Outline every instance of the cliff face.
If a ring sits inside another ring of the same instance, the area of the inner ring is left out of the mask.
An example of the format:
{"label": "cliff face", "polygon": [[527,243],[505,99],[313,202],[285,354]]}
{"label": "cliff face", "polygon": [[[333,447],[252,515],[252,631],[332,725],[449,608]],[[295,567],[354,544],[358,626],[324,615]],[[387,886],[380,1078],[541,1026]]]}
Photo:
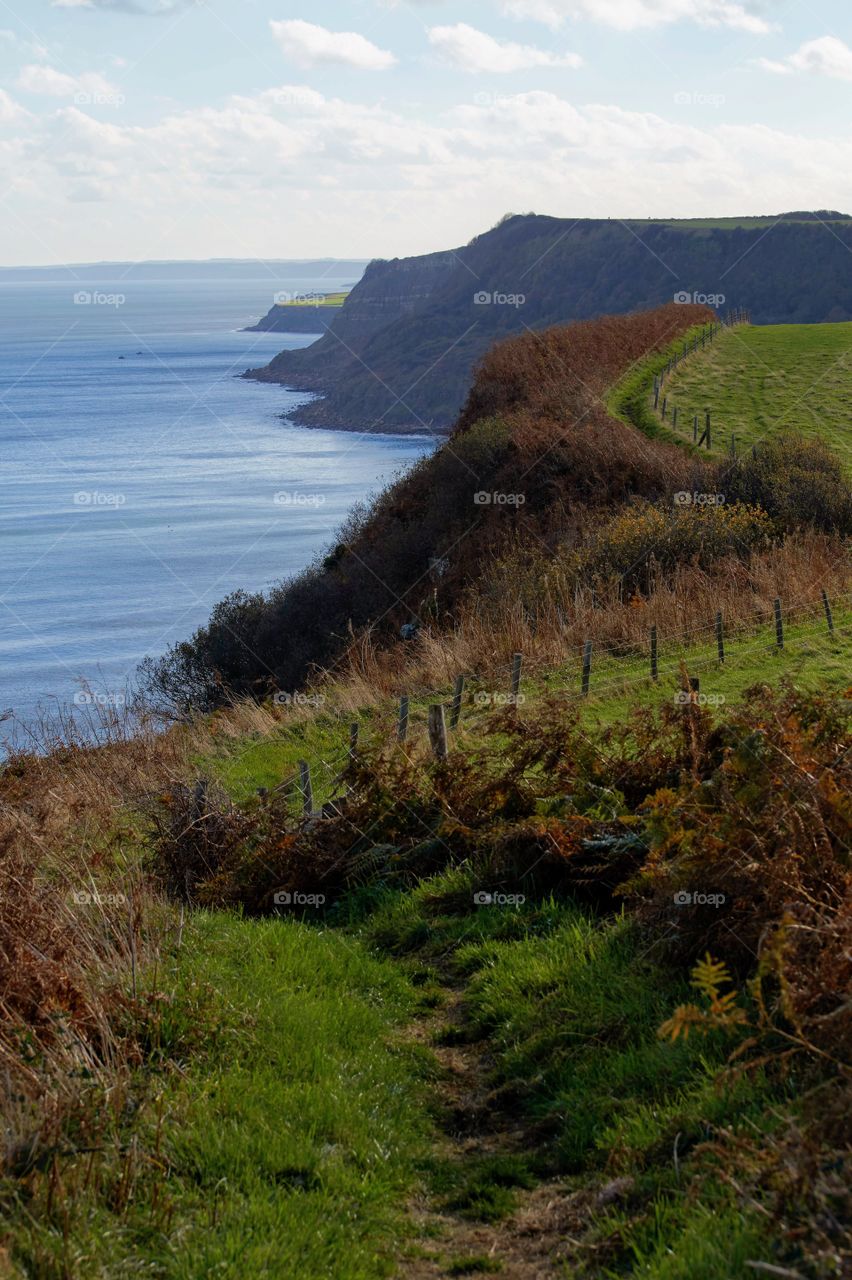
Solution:
{"label": "cliff face", "polygon": [[[450,251],[393,261],[376,260],[369,265],[364,275],[348,296],[343,307],[338,309],[326,335],[313,345],[298,352],[283,352],[264,368],[251,371],[251,376],[259,380],[281,382],[294,388],[327,391],[348,372],[357,372],[358,354],[375,334],[391,331],[401,320],[412,316],[421,309],[441,282],[449,278],[456,264],[454,251]],[[321,414],[316,420],[323,422]]]}
{"label": "cliff face", "polygon": [[274,304],[263,318],[254,325],[246,326],[245,332],[275,332],[305,334],[322,334],[342,312],[342,306],[284,305]]}
{"label": "cliff face", "polygon": [[249,376],[324,393],[322,398],[299,410],[297,420],[309,424],[381,431],[446,431],[464,403],[476,364],[494,342],[517,333],[611,312],[627,312],[676,300],[749,308],[756,323],[809,322],[852,319],[852,220],[828,213],[824,220],[794,216],[713,223],[571,221],[530,215],[511,218],[460,249],[406,259],[372,263],[323,337],[307,349],[283,353]]}

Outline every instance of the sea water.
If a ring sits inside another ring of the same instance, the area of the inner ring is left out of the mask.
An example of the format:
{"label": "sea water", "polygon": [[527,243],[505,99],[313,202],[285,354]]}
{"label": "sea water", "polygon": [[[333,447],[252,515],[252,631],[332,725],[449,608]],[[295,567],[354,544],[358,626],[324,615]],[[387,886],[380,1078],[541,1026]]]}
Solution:
{"label": "sea water", "polygon": [[247,279],[238,269],[182,272],[174,264],[162,279],[146,279],[124,270],[0,274],[0,708],[27,724],[47,706],[84,700],[83,681],[104,698],[121,695],[143,657],[155,656],[205,622],[214,603],[235,589],[262,590],[302,569],[330,542],[350,508],[434,446],[429,439],[299,428],[280,418],[306,395],[238,378],[246,368],[264,364],[281,349],[307,345],[315,338],[239,331],[262,316],[280,290],[337,289],[353,282],[325,271],[315,279]]}

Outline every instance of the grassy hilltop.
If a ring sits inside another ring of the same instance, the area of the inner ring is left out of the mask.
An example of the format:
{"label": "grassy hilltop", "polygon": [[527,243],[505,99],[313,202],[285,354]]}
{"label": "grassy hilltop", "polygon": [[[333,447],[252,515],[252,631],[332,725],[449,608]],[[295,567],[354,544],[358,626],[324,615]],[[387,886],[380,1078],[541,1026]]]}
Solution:
{"label": "grassy hilltop", "polygon": [[722,334],[719,340],[696,361],[685,363],[667,382],[669,420],[673,407],[679,407],[679,423],[685,439],[690,439],[693,416],[698,413],[703,428],[705,410],[711,409],[715,449],[725,451],[729,446],[732,432],[741,448],[757,444],[770,435],[785,431],[824,440],[849,468],[852,464],[852,406],[849,399],[850,371],[852,364],[852,323],[802,325],[739,326]]}
{"label": "grassy hilltop", "polygon": [[[844,1276],[852,1262],[849,1191],[852,713],[852,506],[846,469],[844,324],[785,332],[738,326],[686,358],[667,381],[684,403],[708,393],[750,446],[737,457],[697,450],[654,416],[649,388],[663,364],[715,319],[704,307],[671,306],[510,339],[484,358],[450,441],[351,520],[316,566],[266,597],[237,594],[218,606],[208,626],[147,671],[148,691],[176,716],[168,728],[105,721],[102,748],[64,740],[51,754],[14,753],[1,774],[0,975],[6,1140],[0,1187],[0,1274],[31,1277],[326,1277],[330,1280],[474,1275],[685,1280]],[[807,391],[821,406],[791,433],[786,419]]]}
{"label": "grassy hilltop", "polygon": [[323,394],[297,411],[297,420],[310,424],[365,430],[449,431],[462,407],[478,362],[495,342],[520,334],[612,312],[626,313],[665,304],[680,294],[721,307],[746,307],[758,324],[852,321],[846,284],[848,255],[852,244],[852,219],[830,211],[757,218],[678,220],[562,219],[528,214],[508,217],[464,246],[445,252],[371,263],[322,340],[300,351],[284,351],[252,376]]}

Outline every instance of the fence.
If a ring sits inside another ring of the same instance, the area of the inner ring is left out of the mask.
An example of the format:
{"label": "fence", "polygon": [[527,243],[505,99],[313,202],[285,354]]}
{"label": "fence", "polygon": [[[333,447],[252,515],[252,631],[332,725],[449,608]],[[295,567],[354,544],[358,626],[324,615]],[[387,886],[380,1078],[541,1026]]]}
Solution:
{"label": "fence", "polygon": [[[663,422],[670,420],[672,429],[678,431],[679,406],[673,405],[668,419],[670,395],[665,391],[667,377],[674,373],[688,356],[712,344],[720,331],[751,323],[751,312],[744,308],[737,308],[728,312],[723,322],[715,322],[705,327],[690,340],[683,341],[680,351],[675,351],[659,374],[654,376],[653,387],[653,407]],[[697,448],[712,449],[712,428],[711,409],[704,410],[704,426],[699,435],[699,414],[694,414],[692,424],[692,441]],[[736,457],[736,439],[732,431],[730,445],[732,456]]]}
{"label": "fence", "polygon": [[[680,672],[685,661],[682,648],[699,643],[698,637],[704,637],[715,656],[708,661],[718,670],[734,665],[738,652],[731,649],[731,642],[746,635],[757,643],[765,643],[767,632],[773,649],[780,653],[785,650],[790,615],[823,620],[827,637],[835,634],[834,611],[827,592],[823,587],[819,603],[786,610],[780,597],[774,598],[770,617],[762,630],[744,626],[726,630],[722,610],[717,610],[711,623],[689,630],[677,660],[666,666],[661,662],[660,639],[657,625],[648,628],[647,667],[643,676],[658,686],[662,674]],[[449,732],[461,728],[467,677],[460,673],[455,680],[451,692],[436,690],[420,694],[418,700],[426,709],[425,726],[432,754],[438,759],[446,759],[450,749]],[[561,691],[570,699],[582,702],[599,690],[596,680],[596,662],[605,657],[625,657],[621,646],[596,646],[588,639],[582,646],[577,685]],[[517,651],[509,665],[502,668],[506,682],[504,688],[485,695],[487,705],[516,707],[524,701],[521,689],[525,655]],[[296,776],[283,782],[278,790],[296,786],[305,816],[317,816],[313,801],[314,791],[309,762],[300,760]],[[318,764],[333,773],[332,786],[345,780],[349,768],[335,773],[331,766],[345,760],[348,766],[356,760],[358,749],[359,724],[351,722],[348,750]],[[399,744],[408,743],[412,725],[412,696],[404,693],[399,699],[396,720],[396,739]],[[678,699],[686,706],[703,700],[699,677],[689,676]],[[601,685],[600,692],[611,692],[615,681]],[[621,676],[621,688],[627,682]],[[628,683],[636,684],[636,675]]]}

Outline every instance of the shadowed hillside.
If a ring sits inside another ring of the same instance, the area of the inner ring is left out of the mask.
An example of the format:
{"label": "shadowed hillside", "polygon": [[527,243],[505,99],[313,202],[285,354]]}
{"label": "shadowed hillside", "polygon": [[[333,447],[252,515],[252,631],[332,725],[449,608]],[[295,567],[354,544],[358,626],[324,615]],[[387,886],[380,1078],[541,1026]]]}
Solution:
{"label": "shadowed hillside", "polygon": [[534,215],[512,217],[457,250],[371,264],[327,333],[307,350],[280,353],[267,367],[251,371],[249,376],[323,393],[324,398],[298,410],[298,422],[373,430],[447,430],[461,408],[477,362],[495,341],[516,333],[610,313],[659,306],[682,293],[692,299],[723,299],[714,305],[747,307],[757,324],[852,320],[846,279],[852,239],[852,220],[827,212],[824,216],[786,215],[780,218],[685,222],[633,222],[560,219]]}
{"label": "shadowed hillside", "polygon": [[378,639],[397,636],[401,624],[444,618],[492,557],[520,542],[573,542],[595,511],[640,495],[652,501],[674,490],[697,487],[703,465],[667,443],[653,441],[611,416],[605,404],[611,388],[637,362],[713,316],[707,307],[671,305],[631,317],[611,317],[515,338],[494,348],[481,365],[457,429],[447,443],[379,497],[370,511],[354,514],[325,558],[266,596],[237,593],[221,603],[191,643],[176,646],[159,665],[158,684],[209,707],[231,695],[258,694],[301,686],[313,668],[326,666],[345,650],[354,629],[370,625]]}

